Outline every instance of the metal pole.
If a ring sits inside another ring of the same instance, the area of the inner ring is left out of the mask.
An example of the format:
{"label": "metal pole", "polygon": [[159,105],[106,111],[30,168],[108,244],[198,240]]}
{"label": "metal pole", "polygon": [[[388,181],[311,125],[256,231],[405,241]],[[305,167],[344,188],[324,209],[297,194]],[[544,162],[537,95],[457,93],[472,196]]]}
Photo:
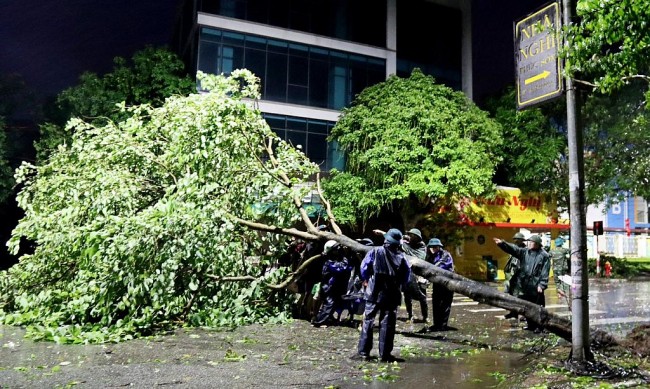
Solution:
{"label": "metal pole", "polygon": [[[569,174],[571,239],[572,310],[572,361],[583,362],[593,357],[589,348],[589,322],[587,257],[586,234],[586,209],[584,189],[584,170],[583,137],[582,131],[578,131],[576,123],[577,121],[576,94],[572,77],[565,77],[566,87],[567,121],[569,165]],[[563,0],[563,20],[565,26],[569,26],[572,20],[573,0]],[[565,39],[564,45],[568,44]]]}

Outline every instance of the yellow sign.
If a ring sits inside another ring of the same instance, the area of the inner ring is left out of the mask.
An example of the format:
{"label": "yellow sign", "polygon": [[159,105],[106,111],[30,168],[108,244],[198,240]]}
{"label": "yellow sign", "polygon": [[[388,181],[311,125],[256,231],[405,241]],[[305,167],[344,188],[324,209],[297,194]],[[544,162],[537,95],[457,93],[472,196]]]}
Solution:
{"label": "yellow sign", "polygon": [[496,196],[491,199],[468,199],[461,205],[462,211],[470,222],[497,223],[523,223],[548,224],[557,223],[557,207],[555,199],[547,195],[536,193],[522,193],[520,189],[514,188],[498,187]]}

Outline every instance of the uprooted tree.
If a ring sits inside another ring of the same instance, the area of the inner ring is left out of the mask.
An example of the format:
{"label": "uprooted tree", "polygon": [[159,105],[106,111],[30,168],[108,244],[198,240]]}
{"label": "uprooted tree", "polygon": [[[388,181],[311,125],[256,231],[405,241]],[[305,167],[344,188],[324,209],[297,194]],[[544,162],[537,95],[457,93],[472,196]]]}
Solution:
{"label": "uprooted tree", "polygon": [[[67,343],[116,341],[180,326],[230,326],[262,321],[285,320],[292,295],[283,287],[307,266],[294,271],[273,265],[287,235],[310,240],[334,239],[360,253],[369,248],[342,234],[324,197],[332,232],[315,229],[300,200],[319,183],[309,184],[319,169],[306,156],[275,136],[253,104],[258,95],[258,81],[249,71],[234,71],[230,77],[199,75],[203,87],[211,93],[169,98],[162,107],[139,106],[131,108],[128,120],[99,127],[74,120],[68,124],[76,128],[71,145],[59,147],[42,166],[23,165],[16,173],[22,188],[17,200],[25,212],[8,245],[15,251],[22,237],[36,242],[34,253],[22,256],[18,264],[0,274],[0,317],[3,323],[27,326],[29,337]],[[517,311],[569,340],[571,324],[541,308],[455,274],[440,270],[422,261],[412,260],[415,272],[449,289],[485,303]]]}

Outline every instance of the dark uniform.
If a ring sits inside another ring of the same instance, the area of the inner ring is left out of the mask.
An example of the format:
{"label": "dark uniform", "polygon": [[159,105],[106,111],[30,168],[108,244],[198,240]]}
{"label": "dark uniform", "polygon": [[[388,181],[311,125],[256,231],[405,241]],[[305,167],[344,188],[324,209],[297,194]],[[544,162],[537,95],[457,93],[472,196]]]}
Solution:
{"label": "dark uniform", "polygon": [[[453,301],[453,292],[448,289],[444,285],[432,284],[432,307],[433,325],[428,328],[429,331],[446,331],[454,328],[448,326],[448,322],[451,310],[451,306]],[[442,248],[442,242],[437,238],[432,238],[427,245],[428,252],[427,253],[426,261],[434,265],[448,271],[454,271],[453,259],[450,253]]]}
{"label": "dark uniform", "polygon": [[398,229],[391,229],[384,235],[385,241],[383,246],[375,248],[366,254],[361,265],[361,279],[367,283],[365,294],[366,303],[362,328],[357,350],[359,357],[368,358],[373,345],[373,329],[375,317],[379,313],[380,326],[379,335],[379,356],[384,361],[394,361],[395,359],[391,354],[394,344],[397,309],[401,303],[401,289],[407,285],[410,274],[410,267],[399,247],[402,234]]}
{"label": "dark uniform", "polygon": [[[503,241],[497,244],[502,250],[520,260],[520,267],[516,278],[515,289],[517,292],[517,297],[545,307],[544,291],[548,286],[550,267],[550,259],[548,254],[541,246],[541,238],[537,235],[533,235],[528,240],[535,242],[535,248],[519,247],[513,244]],[[535,323],[529,321],[526,329],[533,330],[537,332],[541,330]],[[541,288],[541,293],[537,290]]]}
{"label": "dark uniform", "polygon": [[[412,301],[415,300],[419,302],[421,311],[422,319],[425,324],[428,320],[428,305],[426,293],[426,289],[428,284],[427,280],[418,276],[411,272],[408,285],[404,290],[404,301],[409,321],[413,319]],[[402,243],[402,250],[406,254],[422,260],[426,259],[426,247],[423,241],[421,232],[418,229],[414,228],[406,232],[410,239],[406,242]]]}
{"label": "dark uniform", "polygon": [[556,247],[549,252],[551,257],[555,282],[558,294],[562,297],[569,299],[570,297],[570,285],[560,280],[559,277],[565,275],[570,275],[570,250],[561,246],[564,244],[564,238],[558,237],[555,241]]}
{"label": "dark uniform", "polygon": [[352,269],[339,244],[334,241],[328,241],[325,246],[324,255],[328,256],[323,267],[320,294],[323,302],[312,324],[318,327],[334,323],[334,313],[339,312],[339,315],[344,307],[344,302],[343,297],[346,293]]}

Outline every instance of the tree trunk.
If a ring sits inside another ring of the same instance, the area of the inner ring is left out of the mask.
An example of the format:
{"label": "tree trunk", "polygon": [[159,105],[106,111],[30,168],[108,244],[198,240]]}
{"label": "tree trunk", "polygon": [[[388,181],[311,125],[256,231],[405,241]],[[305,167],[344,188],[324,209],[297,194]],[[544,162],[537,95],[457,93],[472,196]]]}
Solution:
{"label": "tree trunk", "polygon": [[[435,284],[441,285],[451,291],[468,297],[475,301],[497,307],[516,312],[560,337],[570,342],[572,341],[572,324],[570,320],[551,313],[542,306],[523,300],[502,292],[494,288],[452,272],[440,268],[411,256],[407,256],[412,266],[414,273],[423,277]],[[602,345],[610,345],[617,344],[616,340],[608,333],[598,330],[593,330],[591,337],[593,342]]]}

